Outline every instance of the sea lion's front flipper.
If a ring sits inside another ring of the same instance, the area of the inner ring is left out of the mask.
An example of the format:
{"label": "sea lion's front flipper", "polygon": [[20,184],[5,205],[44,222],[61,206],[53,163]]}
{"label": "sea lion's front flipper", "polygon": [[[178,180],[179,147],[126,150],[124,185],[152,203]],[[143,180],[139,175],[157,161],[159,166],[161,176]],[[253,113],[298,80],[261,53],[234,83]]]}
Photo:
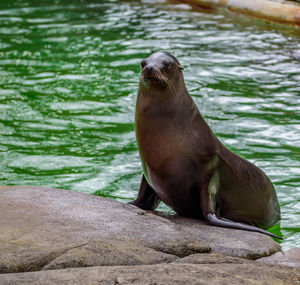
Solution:
{"label": "sea lion's front flipper", "polygon": [[136,200],[130,203],[140,208],[146,210],[154,210],[158,205],[160,201],[160,199],[152,188],[148,183],[144,176],[144,174],[141,181],[141,182],[138,196]]}
{"label": "sea lion's front flipper", "polygon": [[213,213],[208,213],[206,216],[207,221],[211,224],[216,226],[220,226],[222,227],[238,229],[251,231],[258,232],[271,236],[278,239],[283,239],[272,233],[260,228],[245,224],[233,221],[227,219],[219,218]]}

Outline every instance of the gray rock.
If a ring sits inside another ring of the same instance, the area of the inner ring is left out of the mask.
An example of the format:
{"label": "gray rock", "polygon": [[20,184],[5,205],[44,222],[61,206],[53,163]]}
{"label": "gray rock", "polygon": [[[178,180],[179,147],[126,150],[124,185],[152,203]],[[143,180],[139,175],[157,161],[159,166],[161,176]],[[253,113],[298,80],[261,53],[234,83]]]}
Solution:
{"label": "gray rock", "polygon": [[254,261],[247,259],[229,256],[218,252],[213,252],[215,253],[208,253],[194,254],[178,259],[177,259],[172,263],[179,263],[198,264],[222,264],[220,263],[235,264],[254,263]]}
{"label": "gray rock", "polygon": [[[0,272],[16,272],[40,270],[44,268],[57,268],[79,266],[103,265],[105,260],[111,265],[123,265],[126,260],[131,265],[170,261],[179,256],[185,256],[190,254],[211,251],[208,243],[192,238],[175,224],[167,219],[159,217],[141,210],[132,205],[124,204],[96,196],[64,190],[35,187],[1,187],[0,189]],[[86,253],[92,249],[96,251],[92,257]],[[123,241],[123,250],[121,247],[118,241]],[[134,243],[137,247],[134,252]],[[112,241],[109,245],[108,241]]]}
{"label": "gray rock", "polygon": [[278,252],[275,254],[271,256],[262,258],[256,260],[256,262],[261,263],[274,264],[287,266],[295,268],[300,268],[300,248],[293,248],[283,252]]}
{"label": "gray rock", "polygon": [[281,250],[280,245],[267,236],[263,234],[246,231],[211,226],[206,224],[205,222],[192,219],[188,219],[178,215],[173,216],[168,219],[173,222],[192,237],[196,239],[201,240],[210,244],[212,251],[222,252],[228,255],[237,257],[246,258],[254,260],[258,258],[271,255]]}
{"label": "gray rock", "polygon": [[208,265],[186,264],[168,264],[152,265],[95,267],[42,271],[36,272],[4,274],[0,274],[0,285],[7,285],[16,284],[47,285],[58,284],[62,285],[91,284],[141,284],[145,285],[150,284],[161,284],[165,285],[172,284],[212,284],[268,284],[272,285],[277,284],[299,284],[300,280],[300,273],[296,270],[278,266],[271,266],[252,263],[253,264],[212,264]]}
{"label": "gray rock", "polygon": [[174,261],[179,257],[183,257],[196,253],[205,253],[210,252],[211,248],[215,251],[220,251],[236,257],[255,258],[267,256],[280,250],[280,246],[269,237],[258,233],[247,232],[210,226],[203,222],[176,216],[161,216],[153,212],[144,211],[132,205],[121,203],[100,197],[77,192],[55,189],[24,186],[7,187],[1,186],[0,191],[0,272],[4,273],[15,272],[20,272],[73,267],[113,265],[131,265],[161,263]]}
{"label": "gray rock", "polygon": [[133,265],[148,264],[167,263],[177,259],[176,256],[160,252],[144,246],[136,242],[123,240],[122,241],[114,240],[103,240],[99,242],[92,242],[69,249],[68,251],[57,257],[44,267],[43,270],[55,269],[71,267],[105,266],[122,265]]}

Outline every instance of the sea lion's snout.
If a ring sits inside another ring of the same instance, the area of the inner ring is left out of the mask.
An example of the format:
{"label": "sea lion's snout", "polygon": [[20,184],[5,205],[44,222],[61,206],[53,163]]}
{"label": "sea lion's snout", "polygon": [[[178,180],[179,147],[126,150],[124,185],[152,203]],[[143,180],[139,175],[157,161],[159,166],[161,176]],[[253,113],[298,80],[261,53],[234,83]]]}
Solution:
{"label": "sea lion's snout", "polygon": [[141,64],[142,68],[142,75],[144,79],[157,79],[156,73],[158,72],[154,70],[158,69],[151,64],[144,63],[143,60]]}
{"label": "sea lion's snout", "polygon": [[157,66],[157,63],[153,62],[148,58],[147,60],[143,60],[141,63],[142,72],[141,77],[143,81],[146,88],[154,87],[155,88],[164,88],[165,86],[164,82],[164,78],[159,66]]}
{"label": "sea lion's snout", "polygon": [[148,65],[150,66],[146,66],[146,70],[147,72],[151,72],[153,69],[152,65]]}

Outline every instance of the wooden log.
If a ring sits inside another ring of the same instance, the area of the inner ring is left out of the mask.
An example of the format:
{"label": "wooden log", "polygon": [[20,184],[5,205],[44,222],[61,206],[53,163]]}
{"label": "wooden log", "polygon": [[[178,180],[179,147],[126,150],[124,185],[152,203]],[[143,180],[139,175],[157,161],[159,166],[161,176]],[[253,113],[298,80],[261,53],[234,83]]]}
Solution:
{"label": "wooden log", "polygon": [[223,7],[221,8],[226,8],[232,11],[249,15],[256,17],[261,18],[272,21],[288,24],[300,26],[300,5],[285,1],[281,2],[276,2],[265,0],[183,0],[183,2],[195,4],[203,7],[214,8]]}

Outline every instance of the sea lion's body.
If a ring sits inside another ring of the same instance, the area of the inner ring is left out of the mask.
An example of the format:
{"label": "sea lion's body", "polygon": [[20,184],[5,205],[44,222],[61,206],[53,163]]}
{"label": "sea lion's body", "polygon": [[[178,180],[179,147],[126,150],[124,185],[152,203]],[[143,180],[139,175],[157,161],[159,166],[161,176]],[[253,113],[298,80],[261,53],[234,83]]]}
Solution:
{"label": "sea lion's body", "polygon": [[174,57],[166,53],[160,52],[152,55],[145,60],[141,78],[136,107],[136,135],[144,173],[138,197],[133,203],[138,206],[145,209],[154,209],[160,200],[164,202],[179,214],[190,217],[203,218],[212,224],[227,227],[248,229],[268,233],[260,229],[248,225],[254,225],[261,228],[269,228],[278,222],[280,218],[280,211],[275,190],[269,179],[258,167],[230,151],[219,141],[201,115],[186,89],[180,65]]}

